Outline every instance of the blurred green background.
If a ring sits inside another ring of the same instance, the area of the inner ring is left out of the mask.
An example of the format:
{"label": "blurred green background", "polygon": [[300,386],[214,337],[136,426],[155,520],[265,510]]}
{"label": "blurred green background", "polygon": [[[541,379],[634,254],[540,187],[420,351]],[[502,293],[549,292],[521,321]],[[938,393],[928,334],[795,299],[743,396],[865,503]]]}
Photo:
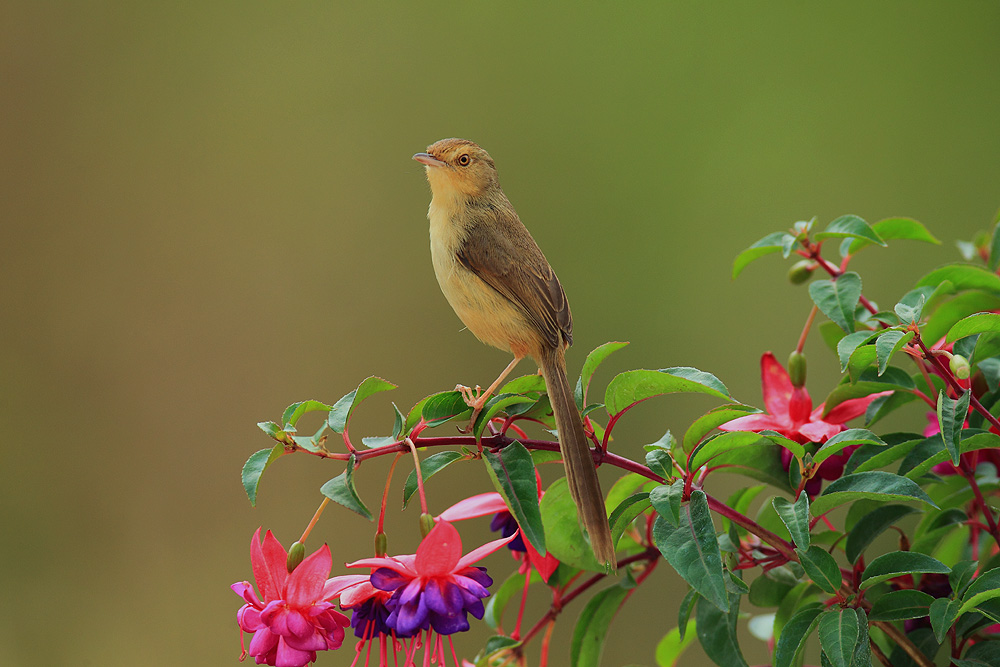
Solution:
{"label": "blurred green background", "polygon": [[[390,399],[404,410],[428,393],[492,380],[508,359],[463,332],[432,277],[427,238],[428,187],[413,154],[443,136],[470,137],[493,153],[506,191],[562,279],[574,309],[576,344],[568,359],[576,373],[587,351],[607,340],[631,340],[597,375],[599,385],[624,368],[690,365],[716,373],[742,401],[760,404],[758,359],[768,348],[785,359],[811,306],[805,290],[787,285],[783,262],[768,257],[731,282],[730,263],[741,248],[797,220],[854,213],[872,221],[901,214],[923,221],[944,243],[940,248],[901,241],[858,258],[867,296],[890,306],[924,271],[957,257],[953,242],[987,226],[1000,203],[1000,13],[997,3],[561,3],[540,7],[527,3],[7,2],[0,4],[0,156],[2,429],[0,654],[7,665],[230,665],[239,653],[232,582],[250,577],[248,544],[257,526],[270,527],[286,545],[299,535],[319,501],[318,487],[343,469],[307,456],[285,457],[264,476],[258,509],[250,509],[238,477],[245,458],[270,442],[255,426],[298,399],[336,400],[373,373],[399,384],[399,389],[371,400],[356,415],[354,434],[384,435],[391,427]],[[604,664],[652,664],[655,643],[675,622],[681,581],[664,565],[614,622]],[[634,459],[667,428],[680,432],[711,400],[665,398],[645,404],[622,423],[614,448]],[[335,508],[321,520],[309,547],[329,541],[337,563],[370,554],[372,525]],[[489,483],[481,468],[450,468],[429,489],[432,512]],[[389,550],[412,553],[417,541],[415,509],[399,517],[393,490]],[[813,337],[809,385],[819,401],[837,378],[832,358]],[[377,506],[386,467],[381,461],[359,471],[359,488],[369,506]],[[568,665],[568,640],[579,606],[569,607],[554,637],[553,665]],[[348,665],[354,652],[346,647],[318,664]],[[461,527],[469,543],[487,536],[479,523]],[[761,645],[747,641],[750,660],[765,661]],[[471,657],[484,634],[458,643]],[[509,565],[497,555],[488,564],[501,576]],[[698,648],[684,664],[704,664]]]}

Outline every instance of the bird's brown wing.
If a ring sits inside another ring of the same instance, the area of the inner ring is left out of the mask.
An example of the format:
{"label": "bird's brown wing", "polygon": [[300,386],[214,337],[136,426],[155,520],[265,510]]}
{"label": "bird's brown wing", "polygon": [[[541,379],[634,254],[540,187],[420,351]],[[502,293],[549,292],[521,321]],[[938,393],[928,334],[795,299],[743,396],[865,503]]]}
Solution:
{"label": "bird's brown wing", "polygon": [[[572,342],[572,319],[566,295],[556,275],[527,231],[516,217],[509,219],[506,211],[502,211],[492,225],[475,224],[470,227],[467,238],[457,254],[459,262],[491,287],[520,308],[542,337],[555,349]],[[513,233],[515,225],[523,231],[519,234]]]}

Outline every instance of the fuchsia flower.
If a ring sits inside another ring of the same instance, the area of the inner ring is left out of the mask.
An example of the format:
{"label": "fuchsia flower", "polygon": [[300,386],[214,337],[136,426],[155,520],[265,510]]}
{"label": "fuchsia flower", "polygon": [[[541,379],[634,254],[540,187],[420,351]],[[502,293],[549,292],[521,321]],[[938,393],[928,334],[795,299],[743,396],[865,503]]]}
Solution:
{"label": "fuchsia flower", "polygon": [[336,649],[342,645],[348,620],[329,601],[335,594],[328,578],[333,563],[329,548],[325,545],[307,557],[289,574],[286,567],[287,553],[269,530],[260,541],[258,528],[251,541],[251,560],[254,576],[260,596],[246,580],[230,587],[247,602],[236,614],[241,632],[254,632],[248,652],[257,663],[280,667],[300,667],[316,660],[316,651]]}
{"label": "fuchsia flower", "polygon": [[414,555],[362,559],[347,566],[376,568],[369,579],[374,588],[393,593],[384,606],[391,612],[384,623],[400,637],[407,637],[432,629],[441,636],[469,630],[468,613],[481,620],[485,611],[482,600],[489,595],[487,588],[492,582],[485,569],[472,564],[507,544],[513,537],[496,540],[474,550],[463,557],[461,540],[457,530],[448,521],[439,521],[421,543]]}
{"label": "fuchsia flower", "polygon": [[[811,397],[805,387],[794,387],[788,373],[770,351],[761,357],[762,390],[766,413],[754,414],[738,418],[718,427],[724,431],[754,431],[773,430],[801,444],[812,443],[821,443],[846,429],[843,423],[862,415],[873,400],[892,392],[881,392],[861,398],[844,401],[835,407],[824,417],[825,404],[821,404],[813,410]],[[836,479],[842,473],[844,465],[856,447],[848,447],[838,454],[830,457],[821,464],[816,476],[807,483],[806,490],[809,495],[815,495],[820,491],[821,479]],[[781,448],[783,467],[788,470],[792,456],[788,450]]]}
{"label": "fuchsia flower", "polygon": [[[515,519],[508,509],[501,495],[495,491],[472,496],[456,503],[444,511],[438,518],[447,522],[494,515],[490,525],[491,531],[500,531],[503,537],[514,537],[507,547],[513,552],[525,553],[527,562],[537,570],[543,581],[547,582],[560,563],[550,552],[542,556],[529,541],[525,539]],[[539,483],[539,499],[543,496]]]}

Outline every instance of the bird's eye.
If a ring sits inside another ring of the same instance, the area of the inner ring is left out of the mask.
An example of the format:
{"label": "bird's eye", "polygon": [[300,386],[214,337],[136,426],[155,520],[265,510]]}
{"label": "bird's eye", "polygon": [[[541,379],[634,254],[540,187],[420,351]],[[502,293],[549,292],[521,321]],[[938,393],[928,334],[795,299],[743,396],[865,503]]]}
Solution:
{"label": "bird's eye", "polygon": [[470,164],[471,160],[470,156],[467,154],[463,154],[458,158],[457,163],[461,166],[467,166]]}

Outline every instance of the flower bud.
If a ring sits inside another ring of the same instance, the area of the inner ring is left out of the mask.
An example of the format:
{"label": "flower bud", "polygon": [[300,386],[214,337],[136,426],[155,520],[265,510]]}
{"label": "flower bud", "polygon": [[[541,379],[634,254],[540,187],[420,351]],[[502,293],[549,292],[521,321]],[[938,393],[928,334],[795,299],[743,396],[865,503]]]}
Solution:
{"label": "flower bud", "polygon": [[374,543],[376,557],[384,557],[387,553],[387,537],[385,533],[381,531],[376,533]]}
{"label": "flower bud", "polygon": [[419,522],[422,537],[426,537],[434,527],[435,523],[433,518],[430,514],[424,513],[420,515]]}
{"label": "flower bud", "polygon": [[789,270],[787,275],[790,283],[796,285],[806,282],[811,276],[817,265],[812,260],[804,259],[792,265]]}
{"label": "flower bud", "polygon": [[296,567],[303,561],[305,554],[305,546],[300,542],[297,541],[289,547],[286,563],[286,568],[289,573],[293,572]]}
{"label": "flower bud", "polygon": [[788,371],[791,382],[794,387],[803,387],[806,379],[806,359],[804,354],[797,351],[793,351],[788,358]]}
{"label": "flower bud", "polygon": [[968,359],[960,355],[952,355],[950,362],[950,371],[959,379],[965,380],[969,378],[971,373],[971,368]]}

